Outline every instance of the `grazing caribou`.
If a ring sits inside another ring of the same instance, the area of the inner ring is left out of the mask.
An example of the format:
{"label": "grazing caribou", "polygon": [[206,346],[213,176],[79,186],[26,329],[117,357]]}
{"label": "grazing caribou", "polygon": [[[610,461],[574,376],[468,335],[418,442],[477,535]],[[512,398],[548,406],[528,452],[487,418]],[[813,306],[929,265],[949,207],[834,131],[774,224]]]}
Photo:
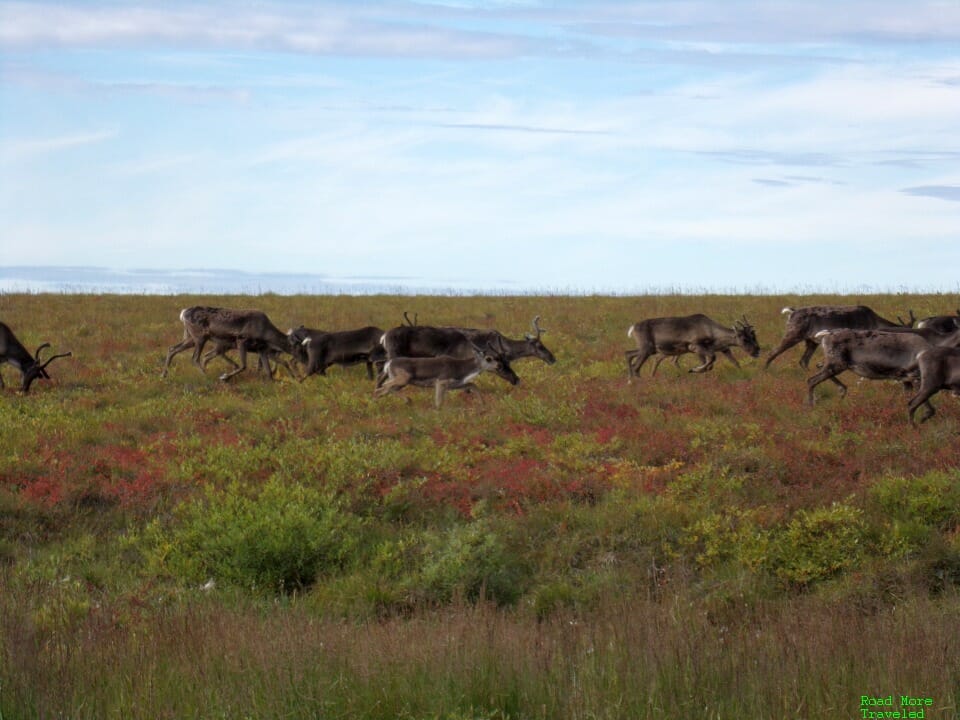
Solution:
{"label": "grazing caribou", "polygon": [[760,352],[754,329],[745,317],[735,322],[732,328],[721,325],[703,314],[695,314],[690,316],[653,318],[630,325],[627,335],[636,341],[637,349],[625,351],[629,379],[638,376],[643,365],[651,356],[661,355],[654,367],[654,375],[663,357],[675,357],[688,353],[696,353],[702,362],[699,366],[692,368],[688,372],[702,373],[712,369],[718,352],[727,357],[736,367],[740,367],[730,348],[737,345],[752,357],[757,357]]}
{"label": "grazing caribou", "polygon": [[[9,363],[22,373],[21,391],[26,395],[34,379],[43,378],[50,379],[45,369],[52,361],[59,358],[71,356],[71,352],[56,354],[41,362],[40,355],[41,351],[49,347],[51,343],[42,343],[32,356],[6,324],[0,322],[0,364]],[[0,389],[5,387],[1,374],[0,376]]]}
{"label": "grazing caribou", "polygon": [[862,330],[872,330],[901,327],[911,327],[915,319],[911,309],[907,322],[898,317],[897,323],[882,318],[868,307],[862,306],[811,306],[794,309],[787,307],[782,309],[781,314],[788,314],[785,334],[779,345],[767,357],[764,367],[768,368],[772,361],[781,354],[802,341],[805,342],[805,350],[799,362],[804,369],[808,368],[810,360],[818,345],[814,338],[820,331],[841,329]]}
{"label": "grazing caribou", "polygon": [[933,347],[944,346],[954,347],[960,344],[960,330],[948,336],[927,331],[879,330],[841,330],[821,330],[815,337],[822,347],[825,359],[820,371],[808,378],[808,404],[814,405],[814,388],[823,381],[830,380],[840,388],[841,397],[846,396],[846,387],[836,376],[847,370],[867,379],[893,380],[901,382],[909,389],[919,377],[917,358],[920,353]]}
{"label": "grazing caribou", "polygon": [[384,366],[383,375],[384,379],[374,391],[374,396],[379,397],[391,392],[396,392],[409,385],[435,388],[435,406],[440,409],[446,391],[456,389],[474,389],[473,380],[484,371],[492,372],[515,386],[520,380],[504,359],[474,346],[473,357],[461,358],[448,356],[430,357],[401,357],[388,359]]}
{"label": "grazing caribou", "polygon": [[920,387],[918,393],[909,400],[908,406],[910,423],[915,425],[914,412],[922,405],[925,409],[921,422],[928,421],[936,412],[929,399],[940,390],[949,390],[960,396],[960,347],[936,347],[921,351],[916,358],[920,375]]}
{"label": "grazing caribou", "polygon": [[958,309],[956,315],[949,315],[933,316],[921,319],[916,326],[919,328],[928,328],[944,334],[950,333],[959,328],[960,328],[960,309]]}
{"label": "grazing caribou", "polygon": [[386,361],[386,355],[380,340],[384,334],[384,330],[378,327],[370,326],[355,330],[332,332],[313,330],[301,326],[289,333],[298,360],[308,367],[302,380],[315,373],[325,375],[328,367],[335,364],[346,366],[365,362],[368,378],[373,379],[373,365]]}
{"label": "grazing caribou", "polygon": [[201,356],[205,345],[208,341],[233,343],[239,352],[240,364],[233,371],[221,374],[220,379],[226,381],[246,369],[246,356],[248,351],[259,353],[261,367],[272,380],[272,372],[269,361],[272,354],[278,358],[280,353],[294,354],[290,337],[277,329],[263,312],[255,310],[236,310],[214,307],[194,306],[181,310],[180,319],[184,325],[185,338],[182,342],[170,348],[161,375],[166,375],[172,357],[190,347],[195,348],[191,360],[202,370]]}

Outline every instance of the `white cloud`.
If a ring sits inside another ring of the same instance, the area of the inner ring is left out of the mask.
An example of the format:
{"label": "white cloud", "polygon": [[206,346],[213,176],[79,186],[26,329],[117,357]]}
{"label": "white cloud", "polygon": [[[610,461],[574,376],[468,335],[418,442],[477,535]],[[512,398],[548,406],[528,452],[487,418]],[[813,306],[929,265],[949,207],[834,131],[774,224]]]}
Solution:
{"label": "white cloud", "polygon": [[3,138],[0,142],[0,159],[4,162],[18,161],[40,155],[55,153],[84,146],[102,143],[116,136],[116,131],[98,131],[100,132],[77,133],[52,137],[34,138]]}

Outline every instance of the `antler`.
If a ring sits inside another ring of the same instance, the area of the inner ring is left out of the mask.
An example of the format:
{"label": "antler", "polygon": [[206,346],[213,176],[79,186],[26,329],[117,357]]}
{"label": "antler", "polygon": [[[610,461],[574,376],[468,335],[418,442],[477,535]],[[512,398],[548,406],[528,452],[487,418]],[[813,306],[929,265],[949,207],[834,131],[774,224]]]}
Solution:
{"label": "antler", "polygon": [[407,311],[403,311],[403,316],[408,326],[416,326],[418,323],[418,313],[414,313],[414,318],[411,322]]}
{"label": "antler", "polygon": [[39,357],[41,350],[50,347],[50,343],[45,343],[39,346],[35,354],[35,359],[38,364],[38,368],[40,372],[43,372],[46,367],[54,360],[60,358],[72,356],[72,352],[68,352],[60,354],[56,354],[47,359],[46,361],[39,365],[40,359]]}
{"label": "antler", "polygon": [[540,317],[538,314],[533,320],[532,326],[534,331],[536,332],[536,337],[539,338],[542,333],[546,332],[546,330],[540,327],[539,323]]}
{"label": "antler", "polygon": [[899,315],[897,318],[901,325],[905,327],[912,327],[916,320],[913,309],[908,309],[909,316],[908,321],[904,321]]}

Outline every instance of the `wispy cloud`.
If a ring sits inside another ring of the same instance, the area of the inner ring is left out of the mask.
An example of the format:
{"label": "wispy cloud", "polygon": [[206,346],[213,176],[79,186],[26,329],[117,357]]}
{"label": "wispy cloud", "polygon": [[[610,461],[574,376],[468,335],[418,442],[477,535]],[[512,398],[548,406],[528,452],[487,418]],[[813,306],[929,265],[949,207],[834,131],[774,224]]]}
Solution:
{"label": "wispy cloud", "polygon": [[903,193],[914,196],[934,198],[944,200],[955,202],[960,202],[960,186],[948,185],[928,185],[901,189]]}
{"label": "wispy cloud", "polygon": [[0,146],[0,159],[7,161],[18,160],[39,155],[54,153],[94,144],[102,143],[116,136],[116,131],[101,131],[99,132],[70,134],[53,137],[39,138],[5,139]]}
{"label": "wispy cloud", "polygon": [[554,135],[611,135],[610,131],[602,130],[535,126],[485,123],[437,123],[435,127],[455,129],[477,130],[499,132],[515,132]]}

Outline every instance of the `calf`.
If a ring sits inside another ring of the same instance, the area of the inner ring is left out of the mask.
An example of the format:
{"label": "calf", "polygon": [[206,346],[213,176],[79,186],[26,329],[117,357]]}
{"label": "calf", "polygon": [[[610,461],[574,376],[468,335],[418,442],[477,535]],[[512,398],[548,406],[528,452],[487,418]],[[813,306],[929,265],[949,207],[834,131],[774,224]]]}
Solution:
{"label": "calf", "polygon": [[921,405],[925,408],[920,422],[924,422],[935,414],[935,410],[928,400],[940,390],[949,390],[960,396],[960,347],[935,347],[921,351],[917,357],[920,379],[920,388],[917,394],[909,400],[908,406],[910,423],[915,425],[914,414]]}
{"label": "calf", "polygon": [[501,357],[476,349],[473,358],[459,358],[448,356],[421,358],[400,357],[387,360],[383,372],[384,379],[374,391],[374,396],[379,397],[391,392],[396,392],[409,385],[435,388],[435,404],[437,408],[441,407],[446,390],[475,388],[472,382],[479,374],[486,371],[492,372],[514,385],[519,384],[519,379],[507,363]]}
{"label": "calf", "polygon": [[385,330],[374,326],[369,326],[355,330],[332,332],[313,330],[301,326],[290,332],[298,359],[307,366],[305,378],[315,373],[326,375],[326,369],[335,364],[345,366],[361,363],[366,364],[368,378],[372,379],[374,364],[385,362],[386,354],[380,342]]}
{"label": "calf", "polygon": [[696,353],[700,358],[701,364],[688,372],[705,372],[712,369],[718,352],[727,357],[738,368],[739,364],[729,349],[737,345],[752,357],[757,357],[761,351],[754,330],[745,317],[735,322],[734,327],[726,327],[701,314],[681,317],[668,317],[648,319],[629,326],[627,335],[636,341],[637,349],[625,351],[630,379],[638,375],[643,364],[652,356],[661,354],[654,367],[654,375],[664,357],[675,357],[688,353]]}
{"label": "calf", "polygon": [[915,319],[912,310],[909,314],[909,320],[905,321],[898,317],[898,324],[881,317],[868,307],[862,306],[812,306],[795,309],[786,307],[780,312],[788,315],[785,334],[779,345],[767,357],[764,368],[768,368],[772,361],[781,354],[802,341],[806,344],[805,350],[799,362],[804,369],[808,368],[809,362],[818,345],[814,337],[821,331],[845,329],[856,330],[873,330],[900,327],[911,327]]}
{"label": "calf", "polygon": [[[20,371],[22,375],[21,390],[24,394],[28,393],[32,382],[38,378],[50,379],[45,369],[55,359],[71,356],[71,352],[56,354],[41,363],[40,356],[41,351],[50,346],[50,343],[44,343],[39,346],[33,355],[23,346],[6,324],[0,322],[0,364],[8,363]],[[0,375],[0,389],[5,387],[2,377]]]}
{"label": "calf", "polygon": [[847,370],[868,379],[882,379],[899,381],[909,388],[919,377],[917,358],[920,353],[936,345],[960,345],[960,331],[949,336],[943,336],[931,333],[925,337],[923,332],[913,332],[870,330],[823,330],[815,336],[823,350],[825,359],[820,371],[807,379],[809,404],[814,405],[814,388],[823,381],[830,380],[840,388],[842,398],[846,393],[846,387],[836,376]]}

